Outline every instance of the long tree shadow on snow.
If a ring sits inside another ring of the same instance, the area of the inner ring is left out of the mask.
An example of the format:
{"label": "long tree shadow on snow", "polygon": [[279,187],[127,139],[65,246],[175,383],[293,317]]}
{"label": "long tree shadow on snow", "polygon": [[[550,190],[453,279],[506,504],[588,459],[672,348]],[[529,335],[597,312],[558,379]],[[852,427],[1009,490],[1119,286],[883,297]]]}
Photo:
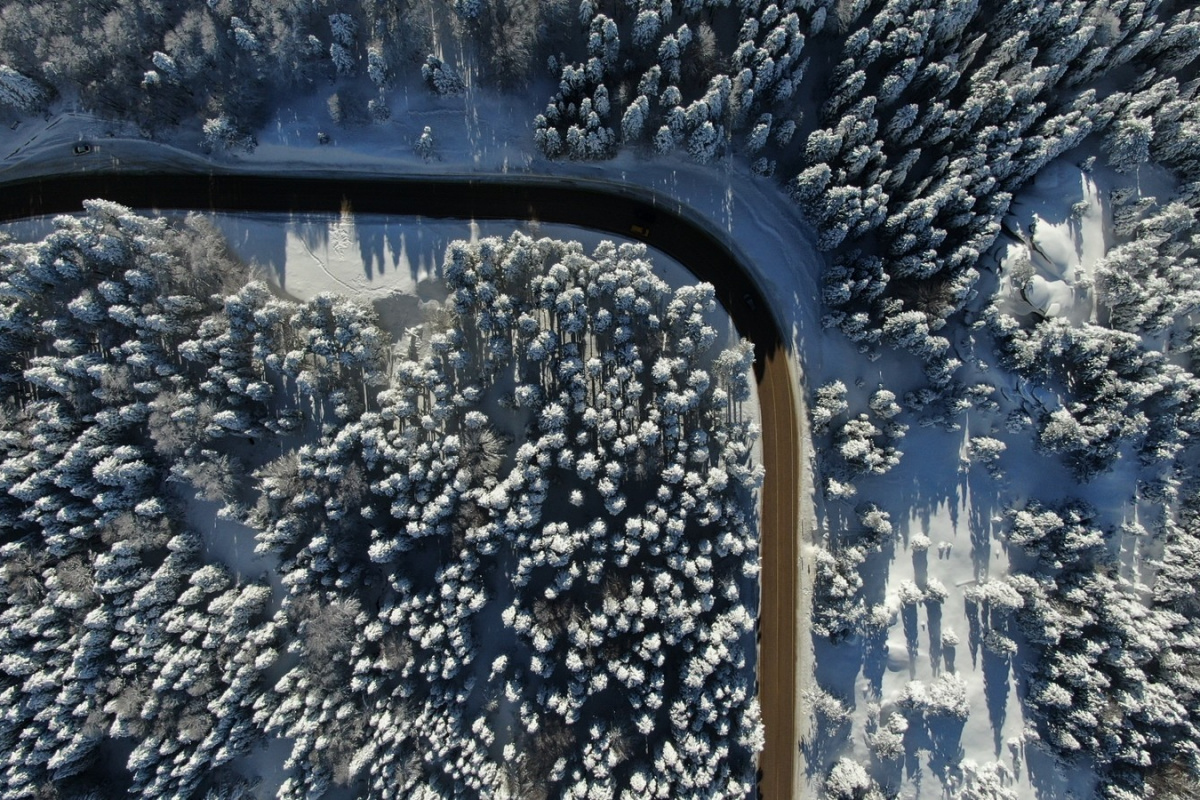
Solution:
{"label": "long tree shadow on snow", "polygon": [[965,722],[954,718],[940,717],[929,719],[909,713],[909,728],[905,737],[905,769],[910,779],[915,781],[921,773],[920,755],[926,753],[929,771],[946,787],[952,774],[956,772],[963,755],[961,740]]}
{"label": "long tree shadow on snow", "polygon": [[[263,215],[250,216],[226,212],[211,219],[225,237],[231,248],[244,262],[255,266],[264,273],[266,277],[282,289],[286,290],[287,232],[285,224],[263,224]],[[288,218],[283,215],[265,215],[272,222],[285,223]]]}
{"label": "long tree shadow on snow", "polygon": [[1006,715],[1010,686],[1011,658],[995,654],[985,649],[983,653],[983,669],[986,703],[993,736],[994,753],[998,759],[1002,750],[1003,729]]}
{"label": "long tree shadow on snow", "polygon": [[[920,471],[908,483],[895,483],[887,488],[892,496],[886,507],[892,510],[894,527],[906,546],[914,533],[929,533],[935,538],[948,532],[950,538],[941,540],[952,548],[969,546],[974,580],[983,580],[989,575],[996,524],[994,520],[1005,510],[1000,485],[980,468],[960,469],[959,464],[960,439],[939,432],[911,434],[905,449],[921,453],[922,458],[939,467]],[[943,510],[950,523],[949,531],[939,533],[933,523]],[[914,560],[914,571],[919,584],[929,565]],[[945,558],[944,552],[938,551],[939,558]]]}
{"label": "long tree shadow on snow", "polygon": [[354,231],[366,281],[372,281],[385,277],[389,271],[406,270],[416,286],[431,276],[440,276],[443,259],[447,245],[454,239],[470,239],[470,229],[464,221],[460,231],[453,228],[439,232],[423,225],[420,219],[400,219],[371,215],[363,218]]}

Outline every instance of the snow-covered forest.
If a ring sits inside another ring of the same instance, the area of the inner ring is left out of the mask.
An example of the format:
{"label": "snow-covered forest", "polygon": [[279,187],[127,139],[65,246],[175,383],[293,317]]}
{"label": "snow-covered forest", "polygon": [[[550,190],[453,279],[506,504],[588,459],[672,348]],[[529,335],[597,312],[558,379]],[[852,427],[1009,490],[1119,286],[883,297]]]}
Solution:
{"label": "snow-covered forest", "polygon": [[[809,785],[837,799],[942,793],[969,798],[1055,797],[1068,789],[1113,800],[1189,796],[1200,773],[1199,487],[1197,478],[1200,202],[1200,9],[1181,0],[514,0],[109,2],[0,2],[0,113],[11,123],[80,108],[225,160],[252,151],[284,98],[317,97],[322,132],[390,131],[410,94],[472,114],[467,97],[494,92],[527,120],[528,169],[552,173],[566,162],[691,164],[721,180],[751,175],[808,225],[821,262],[761,264],[821,298],[821,342],[799,342],[816,464],[812,536],[814,673],[807,701],[814,725],[802,748]],[[5,544],[7,734],[10,786],[36,786],[55,774],[94,777],[112,753],[139,766],[127,780],[168,791],[199,774],[204,792],[262,735],[287,737],[302,782],[362,780],[431,788],[502,786],[512,795],[577,796],[609,782],[634,797],[700,795],[685,773],[735,794],[751,782],[756,729],[744,606],[753,594],[753,521],[738,503],[757,478],[744,456],[751,432],[735,412],[747,351],[708,358],[693,308],[712,302],[702,289],[669,298],[630,250],[586,254],[521,239],[453,249],[447,271],[456,299],[445,325],[416,332],[397,355],[357,304],[330,298],[297,306],[229,270],[186,267],[227,261],[222,244],[197,219],[177,231],[99,205],[33,250],[10,248],[5,305]],[[284,572],[287,597],[198,566],[195,540],[148,497],[166,479],[182,502],[197,490],[253,529]],[[435,165],[450,132],[420,119],[404,147]],[[505,276],[510,253],[564,266],[519,290]],[[475,654],[477,624],[511,627],[516,653]],[[634,370],[625,348],[657,325],[665,351]],[[136,257],[140,266],[79,271],[77,260],[31,254],[72,247],[101,266]],[[619,290],[590,265],[612,262],[639,276]],[[596,579],[596,565],[625,561],[620,580]],[[615,691],[631,699],[618,715],[598,713]],[[330,645],[349,630],[365,632],[350,651]],[[420,509],[396,537],[393,510]],[[407,432],[398,443],[369,435],[376,428]],[[674,629],[685,605],[703,622]],[[639,535],[659,544],[619,550]],[[592,290],[615,304],[597,313]]]}
{"label": "snow-covered forest", "polygon": [[[384,797],[457,796],[679,797],[696,791],[741,798],[751,790],[761,736],[752,660],[758,557],[754,494],[763,474],[749,454],[758,427],[742,415],[752,354],[748,345],[716,353],[709,285],[671,289],[654,275],[643,246],[603,244],[589,255],[577,244],[522,236],[451,245],[442,268],[451,294],[440,317],[392,345],[370,306],[325,294],[299,304],[252,280],[210,224],[195,216],[176,226],[95,200],[81,217],[63,217],[42,241],[0,247],[4,325],[3,490],[2,781],[4,796],[236,796],[254,786],[246,758],[267,741],[285,741],[291,773],[279,796],[309,798],[333,787]],[[219,516],[247,526],[282,585],[203,558],[206,533],[191,524],[188,508],[199,499],[220,503]]]}

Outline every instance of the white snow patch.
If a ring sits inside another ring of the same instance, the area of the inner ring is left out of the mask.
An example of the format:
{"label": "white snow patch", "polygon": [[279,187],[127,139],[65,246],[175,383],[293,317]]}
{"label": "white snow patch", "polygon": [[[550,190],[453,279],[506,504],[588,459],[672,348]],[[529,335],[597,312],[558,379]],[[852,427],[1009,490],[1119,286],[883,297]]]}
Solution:
{"label": "white snow patch", "polygon": [[1014,201],[1004,221],[1005,230],[1012,239],[1001,258],[1001,296],[1006,312],[1021,315],[1034,313],[1047,317],[1064,317],[1080,322],[1091,321],[1095,315],[1090,292],[1094,265],[1106,253],[1111,215],[1102,200],[1102,194],[1094,176],[1060,159],[1048,165]]}

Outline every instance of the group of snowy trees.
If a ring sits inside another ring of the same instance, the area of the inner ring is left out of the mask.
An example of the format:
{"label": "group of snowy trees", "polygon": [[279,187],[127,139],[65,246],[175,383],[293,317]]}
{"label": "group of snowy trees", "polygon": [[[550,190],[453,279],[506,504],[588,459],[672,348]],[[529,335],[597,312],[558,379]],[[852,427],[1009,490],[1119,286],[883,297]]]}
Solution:
{"label": "group of snowy trees", "polygon": [[[907,434],[907,425],[899,421],[902,409],[893,392],[881,387],[871,394],[865,411],[851,416],[846,385],[836,380],[816,389],[810,405],[813,436],[822,444],[823,458],[821,479],[826,500],[850,503],[859,492],[853,481],[861,477],[885,475],[899,463],[901,454],[896,445]],[[859,573],[874,554],[891,548],[893,531],[888,514],[868,501],[855,507],[858,524],[845,527],[829,540],[814,547],[815,577],[814,631],[835,641],[878,628],[880,616],[891,616],[881,608],[868,608],[861,592],[864,585]]]}
{"label": "group of snowy trees", "polygon": [[[87,772],[109,741],[124,738],[132,744],[124,785],[150,795],[195,793],[214,769],[246,752],[257,737],[251,708],[270,688],[265,673],[278,656],[279,631],[264,614],[269,592],[264,585],[236,583],[221,566],[202,564],[200,537],[179,523],[178,500],[166,487],[171,471],[151,432],[154,400],[193,382],[196,376],[177,355],[206,314],[202,297],[231,288],[239,270],[216,245],[212,230],[196,219],[180,230],[95,200],[82,218],[60,217],[56,231],[34,245],[5,244],[0,254],[4,325],[2,497],[3,536],[2,609],[5,713],[0,731],[5,753],[1,782],[6,796],[25,797],[54,784],[65,789],[88,785]],[[212,419],[238,413],[242,398],[213,392]],[[207,437],[201,425],[193,427],[193,448]]]}
{"label": "group of snowy trees", "polygon": [[[42,107],[57,94],[76,97],[100,112],[132,117],[148,128],[197,118],[210,148],[253,146],[252,132],[281,91],[310,91],[332,80],[331,113],[343,120],[388,119],[387,91],[399,81],[422,79],[436,95],[459,95],[467,84],[516,89],[547,65],[559,87],[534,123],[535,144],[548,158],[607,159],[621,147],[684,153],[702,163],[735,151],[761,175],[776,175],[818,230],[820,246],[834,253],[825,276],[826,325],[842,330],[869,353],[887,345],[923,360],[934,391],[953,393],[959,363],[937,331],[973,297],[978,257],[994,242],[1012,195],[1046,163],[1093,136],[1116,168],[1130,171],[1149,159],[1175,172],[1181,204],[1195,206],[1200,183],[1195,68],[1200,22],[1190,8],[1119,3],[1014,2],[997,11],[970,0],[881,0],[873,3],[783,0],[587,0],[580,4],[477,0],[392,4],[353,0],[322,3],[212,2],[188,9],[155,2],[119,3],[102,13],[86,2],[22,4],[11,0],[0,7],[0,103],[16,114]],[[1182,205],[1147,221],[1138,242],[1110,256],[1099,288],[1117,326],[1161,326],[1164,313],[1184,312],[1196,302],[1180,249],[1189,247]],[[437,30],[454,32],[456,47],[432,56]],[[1133,86],[1106,79],[1124,68],[1144,75]],[[1169,310],[1154,307],[1160,289],[1178,296]]]}
{"label": "group of snowy trees", "polygon": [[[1196,374],[1196,164],[1183,154],[1195,150],[1195,67],[1167,78],[1151,68],[1165,58],[1192,60],[1174,50],[1179,38],[1197,35],[1186,15],[1141,37],[1139,65],[1145,76],[1133,91],[1097,98],[1087,75],[1061,78],[1076,87],[1073,104],[1096,103],[1081,119],[1115,170],[1166,169],[1173,179],[1155,197],[1132,188],[1113,192],[1112,246],[1095,267],[1094,284],[1077,287],[1096,298],[1091,321],[1009,316],[983,298],[970,340],[953,316],[969,299],[970,281],[947,284],[940,275],[901,275],[899,248],[879,256],[879,233],[851,232],[824,274],[828,324],[839,327],[868,357],[889,344],[924,360],[929,387],[904,395],[904,412],[927,412],[920,422],[950,425],[955,415],[971,405],[985,412],[975,425],[984,428],[998,406],[988,385],[962,386],[949,341],[971,342],[954,354],[994,363],[1014,374],[988,378],[1018,389],[1006,433],[969,437],[964,466],[978,463],[1001,482],[1011,436],[1031,432],[1038,454],[1060,460],[1080,483],[1122,468],[1142,522],[1118,527],[1089,505],[1045,488],[1009,513],[1004,535],[1012,568],[1008,575],[979,576],[981,582],[964,590],[972,653],[981,647],[986,659],[1028,661],[1028,674],[1016,673],[1020,696],[1036,725],[1025,740],[1065,759],[1097,768],[1100,795],[1117,800],[1171,793],[1200,773],[1195,747],[1200,708],[1196,693],[1195,607],[1187,583],[1195,574],[1194,448],[1200,397]],[[830,535],[816,552],[816,632],[837,641],[892,623],[864,594],[863,570],[871,571],[873,550],[854,526]],[[844,384],[831,382],[813,392],[813,430],[824,447],[823,476],[827,501],[846,500],[873,489],[864,470],[857,489],[846,479],[845,447],[870,456],[881,441],[852,434],[883,430],[863,409],[856,420]],[[903,743],[922,695],[908,690],[902,700],[909,726],[898,734],[881,725],[869,734],[891,753]],[[1121,548],[1146,554],[1137,571],[1115,560]],[[1013,173],[990,191],[1016,192],[1028,175]],[[1021,152],[1020,171],[1037,169],[1045,152]],[[899,590],[902,602],[929,600],[907,581]],[[827,203],[832,181],[800,199]],[[1048,108],[1063,94],[1042,95]],[[1070,134],[1067,147],[1080,142],[1085,134]],[[845,769],[829,780],[841,786]]]}
{"label": "group of snowy trees", "polygon": [[[670,288],[654,275],[643,246],[603,244],[589,256],[576,244],[522,237],[452,245],[446,256],[447,309],[394,350],[368,307],[326,295],[300,305],[246,279],[211,227],[196,217],[176,226],[93,200],[82,217],[61,217],[45,240],[0,247],[2,438],[0,442],[0,617],[2,794],[22,798],[50,785],[65,792],[102,788],[148,796],[224,796],[241,791],[240,760],[268,736],[292,743],[283,797],[317,796],[337,784],[389,797],[475,793],[628,797],[747,796],[762,735],[752,670],[757,539],[750,495],[763,473],[749,458],[756,427],[742,417],[752,352],[747,344],[717,354],[711,286]],[[220,515],[252,528],[257,552],[277,562],[285,595],[204,559],[205,539],[186,522],[192,493],[221,502]]]}
{"label": "group of snowy trees", "polygon": [[[1100,264],[1098,290],[1115,328],[1158,331],[1195,307],[1193,218],[1199,178],[1195,70],[1200,23],[1190,9],[1119,5],[1089,9],[1057,3],[1009,3],[997,14],[971,2],[797,3],[640,2],[636,14],[616,13],[604,3],[583,3],[579,15],[588,40],[571,63],[552,58],[552,69],[563,71],[560,91],[536,123],[538,145],[548,156],[606,157],[617,132],[623,146],[650,144],[660,154],[680,147],[701,163],[731,149],[754,161],[755,172],[779,175],[820,234],[819,246],[834,253],[824,275],[825,325],[840,329],[868,355],[888,346],[910,353],[924,363],[930,387],[942,400],[935,414],[950,420],[964,390],[954,376],[962,365],[938,331],[974,297],[978,258],[994,241],[1011,198],[1042,166],[1092,137],[1102,141],[1111,164],[1127,171],[1150,159],[1174,171],[1179,183],[1177,200],[1141,221],[1132,216],[1137,235]],[[1104,79],[1128,63],[1146,75],[1131,91]],[[808,67],[808,52],[834,53],[830,66]],[[584,146],[590,130],[595,146]]]}
{"label": "group of snowy trees", "polygon": [[[1010,429],[1016,432],[1031,424],[1036,445],[1043,453],[1062,460],[1079,481],[1088,481],[1121,465],[1136,485],[1132,493],[1142,522],[1115,527],[1088,505],[1067,497],[1033,499],[1011,514],[1007,539],[1031,559],[1005,579],[1018,596],[1013,610],[1021,635],[985,638],[1028,656],[1034,665],[1024,699],[1034,713],[1043,745],[1066,758],[1087,758],[1101,770],[1104,796],[1123,799],[1175,792],[1180,776],[1200,774],[1195,746],[1200,707],[1193,678],[1200,663],[1194,642],[1197,610],[1184,583],[1194,575],[1194,443],[1200,421],[1200,383],[1196,379],[1197,233],[1196,215],[1200,174],[1197,168],[1196,58],[1200,24],[1193,11],[1158,16],[1111,53],[1136,66],[1141,77],[1129,86],[1087,89],[1081,95],[1099,110],[1086,112],[1108,164],[1120,173],[1156,168],[1170,175],[1169,185],[1146,193],[1132,186],[1112,192],[1112,242],[1093,272],[1095,313],[1088,322],[1007,316],[993,304],[982,317],[1004,367],[1037,386]],[[1153,556],[1141,575],[1131,575],[1114,561],[1122,537]],[[1083,88],[1098,71],[1076,78],[1073,64],[1063,79]]]}
{"label": "group of snowy trees", "polygon": [[[324,3],[223,0],[189,5],[147,0],[96,5],[87,1],[36,2],[0,2],[0,114],[25,114],[43,110],[57,96],[74,99],[102,115],[132,120],[149,132],[171,125],[209,122],[228,130],[220,146],[247,146],[279,97],[285,93],[312,93],[332,83],[331,108],[343,121],[389,119],[388,91],[397,79],[420,77],[421,65],[433,47],[435,29],[442,25],[458,26],[460,35],[479,42],[487,75],[496,83],[514,85],[528,77],[537,30],[557,17],[536,3],[518,3],[499,21],[490,13],[468,17],[468,9],[433,2],[383,3],[372,0],[338,0]],[[434,77],[438,91],[453,93],[463,82],[451,69]]]}
{"label": "group of snowy trees", "polygon": [[[1020,653],[1033,663],[1023,698],[1036,717],[1041,745],[1066,758],[1087,759],[1100,769],[1104,796],[1122,799],[1172,793],[1181,776],[1200,774],[1195,745],[1200,710],[1194,678],[1199,663],[1194,641],[1197,610],[1184,583],[1194,574],[1194,443],[1200,421],[1200,383],[1196,379],[1197,227],[1198,190],[1195,60],[1200,27],[1193,11],[1145,16],[1138,31],[1107,50],[1120,63],[1133,63],[1140,77],[1130,85],[1102,88],[1092,83],[1104,68],[1094,41],[1084,46],[1061,79],[1077,88],[1075,101],[1109,165],[1120,174],[1153,168],[1171,176],[1167,186],[1144,192],[1134,186],[1118,188],[1109,198],[1113,220],[1108,251],[1094,267],[1094,283],[1078,289],[1094,293],[1095,312],[1088,321],[1006,315],[994,304],[985,309],[978,327],[988,331],[1002,366],[1037,387],[1009,420],[1013,434],[1031,428],[1036,446],[1045,455],[1060,459],[1079,481],[1089,481],[1116,468],[1129,475],[1141,522],[1118,527],[1085,503],[1066,497],[1032,498],[1010,514],[1007,535],[1015,570],[995,590],[1012,601],[1001,625],[986,625],[981,644],[997,652]],[[1114,560],[1122,538],[1152,556],[1140,574],[1131,574]],[[1085,59],[1097,69],[1079,72],[1077,59]]]}
{"label": "group of snowy trees", "polygon": [[[1078,477],[1088,479],[1111,468],[1124,449],[1132,449],[1146,466],[1163,465],[1171,467],[1184,455],[1193,435],[1200,431],[1200,383],[1193,373],[1154,350],[1135,333],[1094,324],[1074,325],[1063,319],[1045,320],[1028,329],[1013,317],[992,311],[987,316],[1004,365],[1024,377],[1046,385],[1064,398],[1063,403],[1036,409],[1037,442],[1043,450],[1059,455]],[[1176,294],[1173,298],[1186,301],[1186,295]]]}
{"label": "group of snowy trees", "polygon": [[[545,113],[536,117],[537,143],[547,157],[604,158],[616,151],[616,131],[599,125],[609,113],[620,114],[620,143],[626,147],[650,146],[659,155],[682,149],[696,162],[708,163],[724,152],[735,132],[744,136],[746,153],[759,156],[754,169],[761,174],[771,174],[775,163],[762,154],[770,141],[786,148],[796,128],[795,119],[776,119],[770,109],[786,108],[808,64],[803,54],[805,35],[815,23],[792,3],[764,6],[756,2],[741,3],[736,11],[726,2],[638,2],[636,15],[589,1],[580,5],[580,23],[588,29],[584,61],[561,64],[562,84]],[[580,150],[556,145],[569,139],[581,122],[585,130],[599,130],[606,138],[606,146]],[[738,30],[735,50],[721,53],[718,32]],[[591,122],[581,102],[587,102],[599,119]]]}
{"label": "group of snowy trees", "polygon": [[[857,492],[851,480],[860,474],[884,475],[900,462],[900,453],[895,445],[907,434],[907,425],[895,419],[902,411],[894,393],[881,387],[871,395],[868,405],[869,411],[851,417],[847,414],[849,406],[845,399],[846,387],[838,380],[816,389],[813,404],[813,434],[821,435],[832,430],[830,458],[825,467],[825,496],[835,499],[851,499]],[[833,424],[844,417],[845,421],[838,425]]]}
{"label": "group of snowy trees", "polygon": [[[702,163],[731,151],[753,161],[756,173],[778,175],[819,232],[819,246],[834,253],[825,275],[826,326],[840,328],[867,353],[886,345],[910,352],[924,363],[933,390],[954,394],[959,363],[937,331],[973,297],[978,258],[994,241],[1012,196],[1048,162],[1095,135],[1115,167],[1129,170],[1150,159],[1177,172],[1180,202],[1195,204],[1198,175],[1195,68],[1200,22],[1191,10],[1105,3],[1102,9],[1059,3],[1008,3],[999,14],[974,2],[899,0],[875,3],[664,2],[641,0],[634,14],[616,4],[586,1],[579,9],[584,42],[550,60],[561,87],[535,125],[538,146],[549,157],[606,158],[616,146],[651,146],[660,154],[680,148]],[[1109,256],[1101,289],[1117,327],[1163,325],[1165,313],[1185,313],[1196,304],[1189,270],[1190,214],[1179,203],[1142,223],[1137,242]],[[1146,75],[1131,91],[1104,79],[1128,63]],[[818,66],[808,69],[810,52],[822,53]]]}
{"label": "group of snowy trees", "polygon": [[1197,575],[1194,498],[1185,502],[1179,526],[1170,522],[1161,567],[1150,588],[1149,604],[1142,589],[1118,575],[1109,549],[1112,532],[1096,525],[1094,509],[1074,500],[1055,510],[1035,504],[1012,514],[1010,540],[1038,558],[1038,566],[983,585],[973,599],[992,609],[980,637],[984,646],[1005,658],[1018,652],[1008,620],[1015,618],[1022,644],[1032,662],[1025,699],[1035,715],[1042,743],[1067,759],[1087,755],[1106,777],[1101,794],[1114,800],[1142,797],[1175,769],[1194,773],[1200,766],[1197,736],[1200,723],[1200,686],[1195,679],[1200,663],[1196,636],[1197,610],[1191,582]]}
{"label": "group of snowy trees", "polygon": [[[1200,34],[1190,11],[1155,12],[1142,6],[1111,9],[1107,26],[1095,24],[1090,12],[1060,4],[1006,4],[999,15],[972,3],[925,5],[891,1],[846,38],[833,77],[838,87],[822,108],[822,125],[807,136],[804,159],[807,163],[794,184],[794,193],[818,224],[825,247],[837,250],[839,268],[827,273],[826,299],[835,310],[828,320],[861,342],[870,330],[887,339],[887,325],[902,314],[919,313],[933,332],[970,297],[978,255],[991,245],[1012,194],[1049,161],[1116,120],[1142,116],[1165,100],[1163,87],[1170,82],[1176,97],[1188,97],[1194,86],[1179,90],[1173,77],[1155,77],[1153,66],[1165,57],[1184,64],[1196,55],[1180,56],[1175,46]],[[1137,60],[1155,88],[1129,95],[1099,82],[1118,65]],[[954,370],[935,363],[942,356],[937,346],[920,345],[920,354],[940,375]],[[1177,147],[1195,139],[1195,129],[1176,124]],[[1179,120],[1186,104],[1174,104],[1169,118]]]}
{"label": "group of snowy trees", "polygon": [[[387,93],[406,79],[450,99],[473,87],[519,87],[547,67],[558,88],[530,108],[536,145],[547,158],[605,159],[622,148],[711,162],[733,155],[784,185],[830,255],[822,270],[823,326],[842,332],[867,359],[888,354],[923,371],[925,385],[904,394],[882,386],[857,399],[834,381],[814,393],[824,498],[858,513],[816,553],[817,632],[838,639],[890,625],[890,610],[863,596],[862,575],[891,543],[886,514],[860,499],[897,461],[909,421],[955,428],[968,408],[995,410],[992,387],[962,375],[989,360],[1038,387],[1008,419],[1011,436],[1031,428],[1040,453],[1062,460],[1081,482],[1136,459],[1138,500],[1158,509],[1150,534],[1162,548],[1145,617],[1102,553],[1106,527],[1068,497],[1034,497],[1009,517],[1010,552],[1029,558],[1009,592],[994,579],[972,600],[983,646],[998,657],[1018,647],[1018,621],[1041,681],[1025,700],[1039,710],[1044,742],[1062,754],[1095,753],[1125,791],[1193,770],[1188,647],[1135,641],[1127,616],[1186,643],[1196,609],[1185,603],[1194,541],[1186,493],[1200,419],[1196,325],[1200,182],[1200,16],[1185,3],[936,0],[590,0],[577,4],[516,0],[155,3],[22,2],[0,2],[0,110],[11,117],[41,112],[58,96],[147,128],[192,122],[211,150],[249,146],[274,97],[332,84],[329,111],[343,121],[388,119]],[[359,652],[287,669],[287,708],[262,700],[252,724],[294,738],[299,776],[290,791],[368,775],[381,786],[505,787],[515,795],[616,782],[634,795],[681,792],[677,771],[742,781],[745,747],[726,759],[714,731],[753,729],[741,695],[738,578],[755,548],[730,498],[755,479],[735,409],[746,352],[695,361],[712,337],[700,320],[708,295],[668,298],[628,251],[581,253],[521,240],[453,251],[454,311],[393,359],[365,310],[330,298],[299,309],[257,286],[242,288],[186,267],[210,237],[194,225],[186,235],[102,206],[42,244],[45,257],[9,252],[0,380],[7,399],[0,513],[15,532],[4,578],[13,598],[55,597],[67,609],[4,640],[21,652],[76,652],[117,630],[137,660],[135,613],[87,616],[105,595],[78,578],[90,570],[150,580],[176,551],[183,575],[199,568],[159,484],[189,485],[256,529],[260,551],[280,558],[290,590],[275,621],[255,616],[251,626],[313,654],[329,630],[364,629]],[[1050,160],[1095,152],[1121,174],[1155,169],[1161,197],[1126,188],[1111,196],[1114,241],[1095,268],[1091,322],[1008,317],[978,297],[980,256],[992,246],[1012,197]],[[50,726],[49,687],[30,681],[32,704],[10,714],[17,786],[67,774],[101,746],[91,733],[126,712],[89,710],[76,700],[126,690],[60,656],[54,681],[93,681],[63,694],[91,723]],[[482,665],[473,626],[498,564],[518,588],[502,605],[519,647]],[[203,767],[149,747],[138,752],[138,786],[186,784]],[[637,732],[587,714],[617,688],[636,705]],[[971,436],[968,459],[1002,476],[1006,435]],[[513,720],[519,746],[497,758],[484,716]],[[301,434],[311,440],[267,460],[241,443]],[[847,765],[828,788],[853,796],[877,791]],[[710,584],[707,626],[685,631],[680,619]],[[196,656],[201,683],[253,685]],[[505,275],[527,263],[550,267],[522,294]],[[630,284],[611,287],[584,263],[625,264]],[[599,565],[613,561],[647,571],[640,581],[611,581]],[[173,698],[164,707],[199,732],[197,702]],[[688,654],[674,674],[653,663],[667,646]],[[1097,714],[1104,682],[1115,686],[1117,710]],[[214,763],[241,750],[201,738]],[[728,679],[737,711],[707,692]],[[1110,605],[1094,615],[1077,598],[1092,591]],[[227,717],[241,721],[248,697],[233,692]],[[615,652],[620,669],[604,678],[594,666]],[[429,129],[413,146],[427,160],[435,150]],[[550,493],[569,499],[561,514],[544,514]],[[497,426],[490,404],[499,397],[511,426]],[[1068,626],[1047,611],[1083,608]],[[163,598],[191,590],[163,577]],[[143,265],[113,277],[123,258]],[[395,719],[411,732],[396,745]],[[437,751],[441,772],[420,758]]]}
{"label": "group of snowy trees", "polygon": [[[714,304],[711,286],[671,290],[654,275],[641,246],[603,244],[589,257],[579,246],[515,236],[450,247],[445,266],[451,317],[427,338],[428,355],[394,365],[392,385],[379,396],[379,414],[398,431],[384,438],[344,429],[361,443],[364,464],[384,468],[374,492],[384,495],[398,524],[371,529],[370,557],[391,565],[450,539],[460,554],[432,585],[413,575],[413,599],[391,609],[383,630],[406,630],[424,681],[440,693],[463,692],[480,648],[470,619],[495,593],[484,586],[484,575],[501,568],[514,590],[501,618],[516,643],[490,664],[485,681],[513,717],[513,757],[488,761],[471,780],[556,791],[670,797],[706,786],[731,797],[748,791],[761,730],[744,648],[754,620],[747,612],[749,579],[758,573],[754,525],[738,498],[761,480],[761,469],[748,464],[748,445],[755,433],[736,410],[748,396],[749,346],[711,356],[716,333],[704,317]],[[453,722],[480,752],[489,750],[499,717],[485,707],[482,717]],[[503,417],[526,431],[520,444],[478,409],[485,396],[499,401]],[[547,503],[551,491],[569,502]],[[480,467],[502,459],[500,470]]]}

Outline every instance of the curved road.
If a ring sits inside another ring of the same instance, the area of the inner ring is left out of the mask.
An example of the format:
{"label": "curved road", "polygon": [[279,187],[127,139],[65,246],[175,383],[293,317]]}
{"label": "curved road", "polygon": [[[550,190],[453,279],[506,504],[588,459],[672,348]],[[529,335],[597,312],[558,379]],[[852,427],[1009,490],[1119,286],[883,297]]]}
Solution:
{"label": "curved road", "polygon": [[767,743],[760,759],[760,794],[768,800],[794,798],[798,784],[797,626],[800,465],[800,441],[793,381],[783,343],[762,295],[728,248],[709,232],[651,200],[618,191],[558,182],[445,179],[269,177],[234,174],[171,174],[103,172],[35,179],[4,184],[0,193],[0,220],[79,211],[83,199],[103,198],[135,208],[338,213],[349,209],[356,212],[448,218],[527,219],[569,224],[629,236],[641,233],[641,239],[687,266],[698,278],[712,283],[740,333],[755,343],[755,368],[763,425],[763,457],[766,470],[762,499],[759,683]]}

